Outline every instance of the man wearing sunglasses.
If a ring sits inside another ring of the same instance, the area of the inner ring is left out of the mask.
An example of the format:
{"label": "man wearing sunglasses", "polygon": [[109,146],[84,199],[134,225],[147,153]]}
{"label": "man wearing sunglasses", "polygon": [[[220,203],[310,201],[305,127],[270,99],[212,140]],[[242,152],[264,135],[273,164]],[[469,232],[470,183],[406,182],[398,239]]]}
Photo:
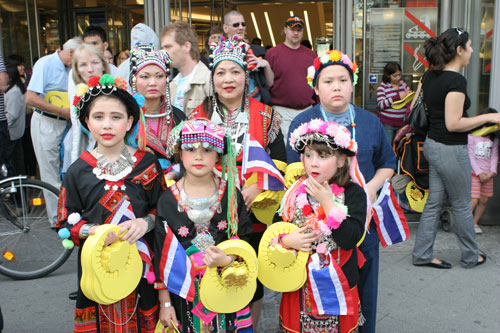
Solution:
{"label": "man wearing sunglasses", "polygon": [[[261,46],[250,44],[252,50],[255,55],[248,55],[247,61],[250,66],[255,65],[255,67],[250,74],[250,80],[249,95],[268,105],[272,105],[271,96],[269,90],[274,81],[274,75],[269,63],[265,58],[265,48]],[[242,14],[236,11],[229,11],[224,17],[224,22],[223,29],[229,39],[236,35],[241,40],[245,38],[246,23]]]}

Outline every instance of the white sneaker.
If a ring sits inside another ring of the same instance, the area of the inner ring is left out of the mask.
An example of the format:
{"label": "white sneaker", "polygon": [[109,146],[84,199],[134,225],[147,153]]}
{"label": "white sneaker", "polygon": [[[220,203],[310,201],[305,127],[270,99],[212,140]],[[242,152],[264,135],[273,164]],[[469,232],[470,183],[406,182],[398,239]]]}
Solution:
{"label": "white sneaker", "polygon": [[482,230],[479,226],[475,225],[474,228],[475,234],[482,234],[483,231]]}

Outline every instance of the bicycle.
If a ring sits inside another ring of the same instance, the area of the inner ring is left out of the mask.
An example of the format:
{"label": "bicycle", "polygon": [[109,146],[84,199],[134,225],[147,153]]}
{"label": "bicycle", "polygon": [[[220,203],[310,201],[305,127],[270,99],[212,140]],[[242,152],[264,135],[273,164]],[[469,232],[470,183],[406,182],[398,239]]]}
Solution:
{"label": "bicycle", "polygon": [[51,212],[53,216],[50,220],[47,208],[47,202],[57,203],[59,192],[55,187],[38,180],[27,179],[27,176],[15,176],[0,181],[0,274],[16,279],[33,279],[45,276],[59,268],[68,258],[73,250],[64,248],[55,228],[56,216],[56,211]]}

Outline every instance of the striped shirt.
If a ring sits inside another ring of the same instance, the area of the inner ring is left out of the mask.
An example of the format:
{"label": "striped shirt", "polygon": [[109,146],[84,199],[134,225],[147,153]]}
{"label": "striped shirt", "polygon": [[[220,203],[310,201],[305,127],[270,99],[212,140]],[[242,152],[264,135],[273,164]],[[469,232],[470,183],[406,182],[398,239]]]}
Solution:
{"label": "striped shirt", "polygon": [[[0,121],[7,121],[6,113],[5,112],[4,97],[4,93],[0,93]],[[0,72],[6,72],[6,70],[2,56],[0,56]]]}
{"label": "striped shirt", "polygon": [[381,83],[377,90],[377,104],[380,111],[380,121],[386,125],[399,127],[404,125],[404,120],[406,112],[406,108],[404,107],[398,110],[391,108],[392,103],[401,99],[399,94],[407,92],[409,89],[407,85],[403,81],[399,81],[398,91],[395,90],[393,86],[389,83]]}

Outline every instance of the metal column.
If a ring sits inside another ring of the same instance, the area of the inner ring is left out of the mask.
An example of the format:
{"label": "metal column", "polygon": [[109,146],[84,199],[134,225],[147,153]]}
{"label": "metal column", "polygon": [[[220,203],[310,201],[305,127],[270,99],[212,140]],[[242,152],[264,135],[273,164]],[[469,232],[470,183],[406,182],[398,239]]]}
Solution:
{"label": "metal column", "polygon": [[157,35],[160,35],[163,28],[166,25],[170,22],[170,0],[145,0],[144,2],[145,20],[145,24],[149,26],[154,30]]}

